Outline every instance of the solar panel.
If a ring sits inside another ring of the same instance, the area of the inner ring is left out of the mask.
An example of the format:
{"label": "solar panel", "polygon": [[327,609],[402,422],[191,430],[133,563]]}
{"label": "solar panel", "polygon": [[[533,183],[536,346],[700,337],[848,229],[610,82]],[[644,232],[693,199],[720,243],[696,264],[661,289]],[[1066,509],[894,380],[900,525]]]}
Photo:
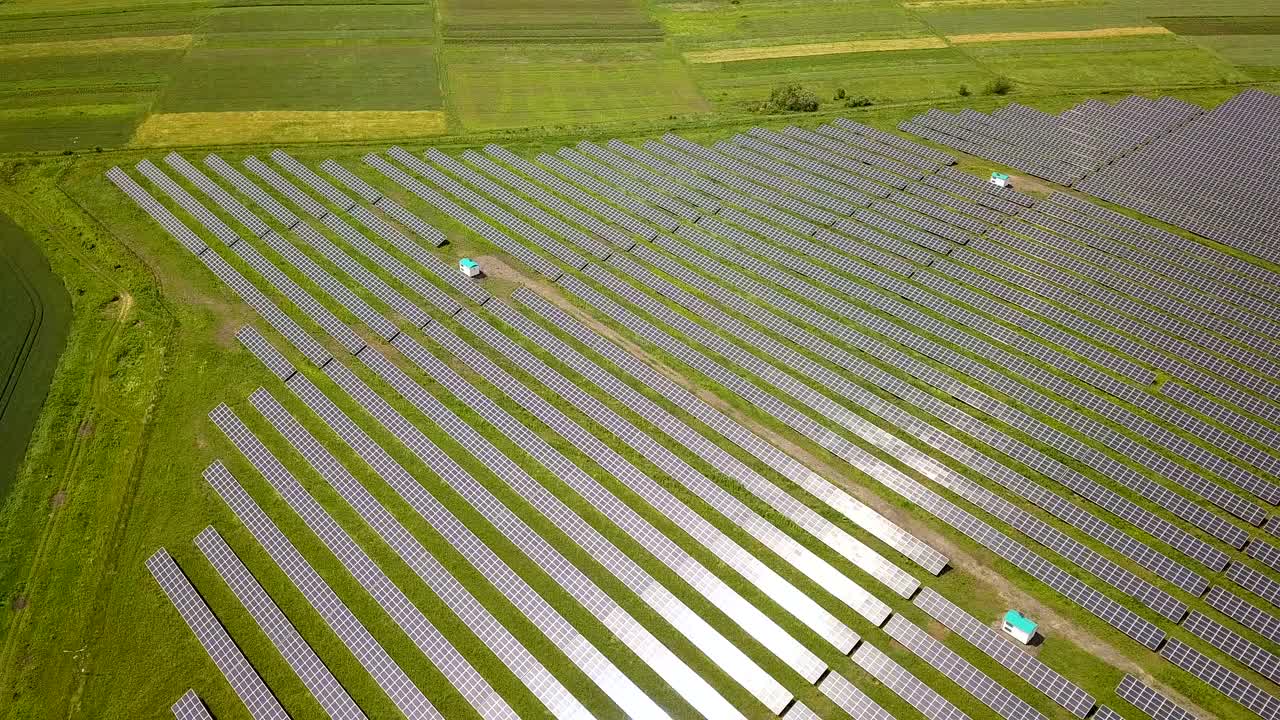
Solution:
{"label": "solar panel", "polygon": [[[287,383],[290,389],[426,522],[434,528],[479,572],[616,704],[645,717],[665,718],[666,714],[499,557],[441,503],[413,476],[303,375],[296,375]],[[429,451],[425,444],[413,441],[415,437],[426,439],[349,372],[334,372],[343,387],[366,405],[380,422],[416,453],[426,455]],[[447,457],[437,450],[433,456],[447,461]]]}
{"label": "solar panel", "polygon": [[232,214],[236,219],[253,232],[256,237],[260,237],[272,231],[269,226],[246,208],[184,158],[176,153],[171,153],[165,157],[166,163],[216,202],[221,207]]}
{"label": "solar panel", "polygon": [[927,718],[931,720],[967,720],[968,716],[885,654],[867,642],[863,642],[852,656],[854,662]]}
{"label": "solar panel", "polygon": [[274,170],[256,157],[251,156],[242,160],[242,165],[292,202],[316,219],[321,219],[330,214],[328,210],[309,196],[302,192],[286,180]]}
{"label": "solar panel", "polygon": [[171,710],[176,720],[212,720],[212,717],[193,689],[189,689],[171,706]]}
{"label": "solar panel", "polygon": [[1104,705],[1099,707],[1092,720],[1123,720],[1125,719],[1109,707]]}
{"label": "solar panel", "polygon": [[1077,717],[1085,718],[1096,704],[1094,698],[1032,655],[1018,648],[999,632],[973,617],[932,589],[926,587],[914,600],[915,604],[960,637],[1008,669]]}
{"label": "solar panel", "polygon": [[1254,606],[1223,587],[1214,585],[1204,597],[1206,604],[1242,625],[1258,633],[1273,642],[1280,643],[1280,620],[1267,612]]}
{"label": "solar panel", "polygon": [[1248,556],[1257,560],[1273,570],[1280,570],[1280,548],[1277,547],[1258,538],[1251,538],[1249,543],[1245,549]]}
{"label": "solar panel", "polygon": [[[329,363],[325,372],[401,438],[403,443],[433,469],[541,567],[698,710],[713,717],[743,717],[707,683],[672,653],[565,558],[459,466],[446,456],[420,432],[371,391],[340,363]],[[490,445],[460,421],[451,421],[434,411],[444,409],[415,382],[374,350],[366,349],[358,357],[423,413],[445,423],[441,427],[465,444],[480,440],[469,447],[481,448]],[[491,460],[502,462],[495,454]]]}
{"label": "solar panel", "polygon": [[366,202],[372,204],[376,203],[383,198],[381,192],[346,168],[331,159],[326,159],[320,164],[320,168],[337,180],[343,185],[359,196]]}
{"label": "solar panel", "polygon": [[[835,672],[831,672],[818,684],[819,690],[840,708],[858,720],[894,720],[893,716],[879,706],[876,702],[866,695],[843,676]],[[786,717],[790,720],[794,720],[789,711]]]}
{"label": "solar panel", "polygon": [[210,154],[203,159],[204,164],[232,185],[242,194],[248,197],[256,204],[281,223],[287,228],[293,228],[302,221],[274,197],[267,193],[242,173],[216,155]]}
{"label": "solar panel", "polygon": [[282,150],[276,149],[270,152],[270,157],[277,165],[283,168],[302,181],[344,211],[348,211],[357,204],[352,198],[339,190],[323,178],[295,159]]}
{"label": "solar panel", "polygon": [[[459,442],[489,466],[505,482],[683,634],[703,652],[775,712],[781,712],[793,696],[774,679],[551,492],[445,406],[422,393],[422,388],[398,371],[389,375],[391,383]],[[659,560],[668,564],[713,603],[723,602],[726,614],[744,627],[757,624],[762,633],[770,630],[763,618],[706,570],[564,456],[441,361],[405,335],[392,343],[414,364],[501,431],[509,439],[584,498],[642,546],[654,551]],[[464,345],[442,325],[433,323],[424,330],[437,342],[458,352]],[[552,426],[562,435],[574,433],[568,426]],[[390,368],[381,357],[375,361],[383,373]],[[797,662],[811,664],[817,661],[805,658]],[[497,367],[489,363],[486,370],[493,373]],[[793,657],[794,649],[784,653]]]}
{"label": "solar panel", "polygon": [[164,548],[159,548],[146,562],[147,568],[249,712],[255,720],[288,720],[288,715],[217,619],[182,571]]}
{"label": "solar panel", "polygon": [[1189,631],[1243,664],[1274,682],[1280,682],[1280,658],[1199,612],[1192,611],[1182,624]]}
{"label": "solar panel", "polygon": [[[846,654],[858,642],[858,635],[826,611],[654,481],[563,416],[550,405],[529,399],[527,404],[508,394],[576,445],[650,504],[763,592]],[[784,534],[602,403],[478,317],[468,314],[458,319],[469,330],[613,434],[637,450],[671,478],[691,489],[710,505],[770,547],[778,549],[784,558],[789,553],[812,558],[798,544],[786,541]],[[459,348],[458,355],[476,355],[477,365],[489,368],[477,370],[488,379],[506,374],[469,349],[455,335],[447,346]],[[826,666],[813,659],[809,670],[799,670],[811,682],[816,680]],[[792,652],[793,664],[806,657]],[[514,379],[502,376],[500,386]]]}
{"label": "solar panel", "polygon": [[1130,675],[1126,674],[1115,690],[1117,696],[1133,705],[1156,720],[1196,720],[1192,714],[1178,706],[1166,697]]}
{"label": "solar panel", "polygon": [[329,716],[335,720],[347,718],[365,718],[364,714],[234,552],[213,527],[208,527],[193,540],[259,627],[267,636],[311,694]]}
{"label": "solar panel", "polygon": [[1189,673],[1266,720],[1273,720],[1280,716],[1280,701],[1273,696],[1229,669],[1210,659],[1179,640],[1171,638],[1160,652],[1161,656],[1173,664]]}
{"label": "solar panel", "polygon": [[1045,716],[931,636],[900,615],[893,615],[885,626],[885,632],[967,692],[1006,720],[1042,720]]}
{"label": "solar panel", "polygon": [[340,463],[323,445],[265,390],[260,388],[249,397],[254,406],[361,517],[468,627],[543,703],[558,718],[585,718],[591,715],[503,625],[393,516]]}
{"label": "solar panel", "polygon": [[206,244],[183,224],[166,208],[118,167],[113,167],[105,174],[109,179],[177,240],[195,255],[200,256],[208,249]]}
{"label": "solar panel", "polygon": [[1226,571],[1227,578],[1233,581],[1280,608],[1280,583],[1272,579],[1266,575],[1250,567],[1234,561]]}
{"label": "solar panel", "polygon": [[400,667],[386,652],[341,600],[220,462],[216,462],[205,470],[204,477],[290,579],[402,713],[408,718],[443,718]]}

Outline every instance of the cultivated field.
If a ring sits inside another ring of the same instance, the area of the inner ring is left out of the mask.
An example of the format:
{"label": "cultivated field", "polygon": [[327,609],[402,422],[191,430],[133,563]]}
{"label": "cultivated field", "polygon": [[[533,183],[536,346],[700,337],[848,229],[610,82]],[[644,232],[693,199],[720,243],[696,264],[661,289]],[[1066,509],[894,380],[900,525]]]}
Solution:
{"label": "cultivated field", "polygon": [[[1013,101],[1048,111],[1129,94],[1172,95],[1210,108],[1247,86],[1275,90],[1280,77],[1280,23],[1269,1],[821,0],[577,1],[453,0],[408,4],[201,2],[142,7],[115,0],[25,0],[0,4],[0,209],[42,248],[72,303],[61,362],[37,357],[53,384],[29,442],[1,444],[27,452],[0,518],[0,718],[158,718],[189,687],[222,719],[248,715],[143,564],[164,546],[292,718],[322,717],[323,709],[191,539],[215,527],[367,717],[397,717],[401,712],[200,474],[219,459],[445,718],[480,717],[438,663],[433,663],[207,415],[224,402],[521,718],[554,715],[399,552],[259,412],[248,396],[263,387],[321,443],[383,507],[595,717],[618,717],[621,710],[476,564],[235,339],[250,324],[538,594],[672,717],[694,717],[692,703],[664,678],[670,668],[641,658],[433,465],[314,366],[103,176],[120,166],[448,456],[552,545],[747,718],[774,717],[740,676],[717,667],[694,634],[682,634],[508,482],[510,476],[325,334],[298,297],[282,293],[134,166],[149,159],[378,352],[592,527],[821,718],[848,714],[660,555],[566,483],[450,384],[459,377],[510,414],[832,669],[900,720],[925,717],[834,646],[604,462],[604,455],[570,440],[441,338],[451,333],[555,407],[806,596],[976,720],[994,714],[793,562],[616,434],[421,293],[426,286],[494,324],[516,347],[561,372],[588,398],[633,424],[745,507],[1053,720],[1072,715],[907,601],[797,518],[824,523],[880,554],[984,623],[1015,606],[1041,622],[1045,642],[1029,652],[1129,720],[1143,716],[1113,694],[1124,673],[1141,677],[1205,717],[1256,718],[886,484],[878,466],[891,467],[1054,562],[1073,577],[1275,694],[1274,682],[1205,644],[1134,597],[1026,534],[1027,526],[987,512],[940,478],[951,473],[1176,600],[1227,624],[1203,599],[971,464],[868,408],[882,402],[941,426],[944,410],[973,418],[1064,469],[1050,473],[1010,454],[993,434],[956,432],[967,445],[1098,516],[1106,514],[1059,482],[1068,472],[1083,476],[1278,584],[1280,574],[1081,459],[1092,452],[1194,503],[1229,530],[1264,531],[1180,487],[1138,459],[912,345],[895,345],[886,329],[909,326],[902,305],[963,335],[971,326],[859,273],[869,266],[920,292],[925,265],[845,241],[798,284],[775,285],[768,272],[788,268],[771,241],[727,254],[691,240],[704,223],[640,246],[666,261],[609,247],[650,274],[593,256],[547,218],[562,211],[519,186],[510,193],[536,210],[476,206],[430,177],[414,176],[496,228],[516,215],[614,272],[650,302],[642,316],[729,367],[823,430],[809,434],[589,300],[362,161],[396,143],[419,158],[431,147],[481,173],[485,144],[497,142],[523,159],[617,137],[638,148],[670,131],[707,146],[755,127],[813,129],[844,116],[886,131],[930,107],[992,109]],[[422,260],[453,270],[462,256],[481,262],[483,291],[611,372],[620,366],[510,297],[524,287],[951,559],[938,577],[709,423],[633,377],[611,391],[479,306]],[[444,245],[396,246],[308,188],[325,213],[345,219],[388,257],[424,276],[421,285],[360,254],[348,238],[273,188],[265,191],[432,319],[425,331],[366,282],[210,170],[202,160],[212,151],[266,188],[241,162],[254,155],[302,188],[307,185],[267,157],[279,145],[313,171],[330,158],[444,234]],[[842,335],[819,353],[796,333],[834,339],[835,329],[864,334],[1079,441],[1074,454],[888,362]],[[1200,460],[1179,456],[1073,400],[1060,403],[1189,472],[1235,458],[1216,440],[1116,401],[1205,453]],[[795,508],[763,499],[635,408],[655,404],[791,499]],[[163,161],[174,148],[262,218],[296,254],[271,246]],[[312,260],[440,361],[428,371],[374,331],[305,267]],[[33,310],[0,263],[0,371],[15,365]],[[709,286],[721,262],[742,275],[723,286],[748,304],[783,308],[795,332],[752,318]],[[1121,532],[1244,596],[1249,594],[1148,531],[1108,516]],[[772,89],[792,82],[814,92],[822,106],[810,115],[760,112]],[[525,241],[554,267],[617,302],[623,293]],[[1200,413],[1186,413],[1276,463],[1276,449]],[[1005,374],[996,361],[948,336],[937,350]],[[914,401],[850,369],[864,362],[922,394]],[[1146,386],[1107,369],[1107,376],[1155,397],[1172,376],[1160,370]],[[937,466],[903,464],[883,438],[898,438]],[[984,177],[1000,165],[961,154],[957,168]],[[987,319],[1014,339],[1038,336],[1003,316]],[[1247,640],[1280,654],[1275,638],[1233,625]],[[1042,199],[1053,187],[1018,175],[1019,189]],[[802,401],[781,388],[784,376],[813,389]],[[1058,375],[1060,367],[1011,349],[1030,366]],[[520,161],[488,156],[501,171],[521,175]],[[702,301],[739,321],[732,327],[698,308]],[[589,197],[633,212],[597,186]],[[996,77],[1009,80],[1008,95],[986,90]]]}

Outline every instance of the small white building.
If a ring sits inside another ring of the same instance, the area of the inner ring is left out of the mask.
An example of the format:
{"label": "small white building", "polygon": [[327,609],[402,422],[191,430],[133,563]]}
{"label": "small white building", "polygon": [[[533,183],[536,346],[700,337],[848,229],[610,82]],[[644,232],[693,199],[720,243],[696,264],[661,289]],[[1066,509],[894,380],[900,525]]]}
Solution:
{"label": "small white building", "polygon": [[1030,643],[1037,633],[1037,624],[1024,616],[1016,610],[1009,610],[1004,616],[1002,623],[1002,629],[1013,638],[1025,645]]}
{"label": "small white building", "polygon": [[992,172],[990,178],[990,183],[999,187],[1011,187],[1012,183],[1009,175],[997,172]]}
{"label": "small white building", "polygon": [[465,276],[474,278],[481,274],[480,266],[474,261],[469,258],[462,258],[459,262],[459,271]]}

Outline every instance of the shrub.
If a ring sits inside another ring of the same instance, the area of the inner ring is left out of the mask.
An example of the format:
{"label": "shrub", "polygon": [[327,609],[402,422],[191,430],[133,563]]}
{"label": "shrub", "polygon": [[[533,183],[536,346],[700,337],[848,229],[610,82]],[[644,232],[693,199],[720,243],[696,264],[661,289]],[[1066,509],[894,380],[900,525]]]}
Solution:
{"label": "shrub", "polygon": [[958,90],[958,94],[963,97],[967,97],[971,95],[971,92],[967,84],[961,84]]}
{"label": "shrub", "polygon": [[820,103],[816,95],[797,84],[790,84],[777,87],[771,92],[767,105],[770,112],[815,112],[819,107]]}
{"label": "shrub", "polygon": [[867,107],[873,105],[873,101],[869,98],[864,96],[853,98],[849,98],[844,105],[848,108],[854,108]]}
{"label": "shrub", "polygon": [[847,97],[846,92],[844,88],[838,88],[835,93],[833,100],[842,100]]}
{"label": "shrub", "polygon": [[1004,95],[1010,92],[1014,89],[1014,84],[1012,80],[1006,76],[1001,75],[988,82],[985,88],[986,94],[997,95]]}

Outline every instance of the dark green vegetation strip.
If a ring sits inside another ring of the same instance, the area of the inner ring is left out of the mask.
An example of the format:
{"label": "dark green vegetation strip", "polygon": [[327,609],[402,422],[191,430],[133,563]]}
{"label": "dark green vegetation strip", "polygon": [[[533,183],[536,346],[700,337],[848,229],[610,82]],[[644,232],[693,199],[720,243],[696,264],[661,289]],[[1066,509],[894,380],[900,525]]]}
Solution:
{"label": "dark green vegetation strip", "polygon": [[1180,35],[1273,35],[1280,34],[1280,15],[1261,15],[1257,16],[1188,17],[1152,18],[1173,32]]}

